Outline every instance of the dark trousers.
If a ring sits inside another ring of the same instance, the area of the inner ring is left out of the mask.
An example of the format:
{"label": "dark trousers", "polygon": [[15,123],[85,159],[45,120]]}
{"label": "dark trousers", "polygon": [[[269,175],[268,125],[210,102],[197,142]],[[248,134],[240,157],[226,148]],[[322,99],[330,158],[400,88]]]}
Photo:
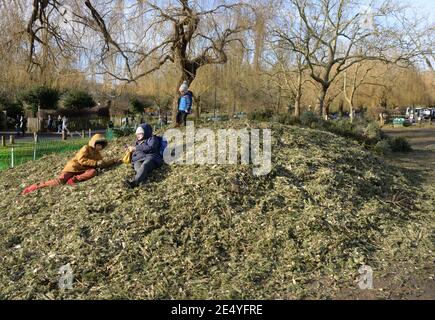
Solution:
{"label": "dark trousers", "polygon": [[186,126],[187,118],[188,113],[187,113],[184,111],[178,111],[177,116],[177,124],[181,125],[182,123],[185,127]]}
{"label": "dark trousers", "polygon": [[146,158],[145,160],[139,161],[134,162],[134,169],[136,173],[136,174],[133,181],[140,183],[144,182],[151,172],[153,170],[159,166],[156,161],[151,158]]}

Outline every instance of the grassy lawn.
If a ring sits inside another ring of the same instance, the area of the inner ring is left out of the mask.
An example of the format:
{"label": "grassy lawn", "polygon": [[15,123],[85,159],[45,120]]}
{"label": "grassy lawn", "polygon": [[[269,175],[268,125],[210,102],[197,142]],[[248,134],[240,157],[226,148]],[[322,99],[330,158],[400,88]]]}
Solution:
{"label": "grassy lawn", "polygon": [[12,147],[14,150],[14,166],[22,164],[35,158],[37,159],[45,155],[53,153],[59,153],[78,150],[82,146],[86,144],[90,139],[86,138],[84,139],[78,139],[63,141],[51,140],[41,141],[36,144],[36,151],[35,148],[35,144],[31,142],[16,143],[5,147],[0,147],[0,170],[5,170],[11,166],[11,161]]}

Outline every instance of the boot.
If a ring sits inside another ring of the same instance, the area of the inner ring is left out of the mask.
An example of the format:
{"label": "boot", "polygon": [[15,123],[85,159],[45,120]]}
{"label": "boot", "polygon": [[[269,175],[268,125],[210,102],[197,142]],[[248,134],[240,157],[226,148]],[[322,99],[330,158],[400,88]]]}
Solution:
{"label": "boot", "polygon": [[139,184],[139,183],[133,180],[126,179],[124,182],[124,186],[128,189],[132,189],[136,188]]}

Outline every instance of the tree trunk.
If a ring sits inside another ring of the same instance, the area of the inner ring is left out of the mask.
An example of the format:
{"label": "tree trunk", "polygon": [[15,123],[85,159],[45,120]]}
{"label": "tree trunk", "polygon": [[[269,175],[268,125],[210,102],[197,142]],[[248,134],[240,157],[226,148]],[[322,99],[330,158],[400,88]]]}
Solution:
{"label": "tree trunk", "polygon": [[325,102],[326,97],[328,89],[329,89],[329,85],[322,85],[322,86],[319,93],[316,106],[316,112],[325,119],[327,118],[329,110],[328,111],[329,107]]}
{"label": "tree trunk", "polygon": [[325,104],[324,105],[324,109],[323,107],[324,112],[323,115],[323,119],[328,120],[330,105],[330,101],[329,101]]}
{"label": "tree trunk", "polygon": [[275,111],[277,114],[280,113],[281,101],[281,87],[279,87],[279,93],[277,99],[276,111]]}
{"label": "tree trunk", "polygon": [[172,108],[172,112],[171,119],[173,126],[176,126],[177,124],[177,120],[178,106],[179,88],[183,82],[184,81],[183,77],[181,77],[177,84],[177,86],[175,90],[174,91],[174,97]]}
{"label": "tree trunk", "polygon": [[339,118],[342,118],[343,117],[344,105],[343,100],[340,100],[339,105],[339,111],[338,109],[339,114]]}
{"label": "tree trunk", "polygon": [[236,102],[235,97],[233,101],[233,106],[232,115],[234,116],[236,113]]}
{"label": "tree trunk", "polygon": [[295,109],[294,112],[295,117],[299,118],[300,116],[300,102],[301,98],[300,94],[297,94],[295,99],[294,108]]}
{"label": "tree trunk", "polygon": [[354,100],[355,88],[354,88],[351,93],[350,96],[345,95],[345,98],[349,106],[349,118],[351,123],[353,122],[354,118]]}
{"label": "tree trunk", "polygon": [[255,33],[254,46],[255,44],[254,57],[253,61],[255,70],[260,70],[260,63],[264,46],[265,28],[265,21],[263,15],[260,13],[258,13],[255,20],[254,30]]}
{"label": "tree trunk", "polygon": [[300,105],[302,93],[302,77],[301,70],[298,74],[297,90],[295,98],[295,106],[294,104],[295,114],[294,112],[295,117],[299,118],[300,116]]}
{"label": "tree trunk", "polygon": [[353,102],[354,101],[350,100],[349,105],[349,112],[350,122],[352,123],[354,119],[354,109]]}
{"label": "tree trunk", "polygon": [[201,98],[200,96],[196,96],[195,99],[194,116],[195,120],[199,121],[201,114]]}
{"label": "tree trunk", "polygon": [[326,91],[327,91],[323,86],[318,96],[316,105],[315,110],[320,116],[324,116],[324,104],[326,95]]}
{"label": "tree trunk", "polygon": [[48,32],[46,28],[44,28],[42,32],[42,40],[44,43],[42,46],[42,56],[41,71],[40,69],[41,75],[41,79],[43,84],[46,85],[48,84],[47,71],[49,51],[48,42],[49,37]]}

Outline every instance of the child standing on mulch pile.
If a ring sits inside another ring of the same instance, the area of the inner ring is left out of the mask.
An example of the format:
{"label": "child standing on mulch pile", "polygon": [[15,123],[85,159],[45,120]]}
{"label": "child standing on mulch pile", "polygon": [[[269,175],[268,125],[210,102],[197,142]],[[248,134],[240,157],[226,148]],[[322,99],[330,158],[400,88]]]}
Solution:
{"label": "child standing on mulch pile", "polygon": [[103,160],[100,151],[107,146],[107,141],[103,134],[95,134],[90,140],[88,144],[82,147],[75,157],[68,162],[57,179],[52,180],[29,186],[23,190],[22,195],[25,195],[38,189],[51,186],[57,186],[65,183],[72,186],[76,183],[88,180],[96,176],[97,174],[96,168],[104,168],[120,162],[122,161],[119,159]]}

